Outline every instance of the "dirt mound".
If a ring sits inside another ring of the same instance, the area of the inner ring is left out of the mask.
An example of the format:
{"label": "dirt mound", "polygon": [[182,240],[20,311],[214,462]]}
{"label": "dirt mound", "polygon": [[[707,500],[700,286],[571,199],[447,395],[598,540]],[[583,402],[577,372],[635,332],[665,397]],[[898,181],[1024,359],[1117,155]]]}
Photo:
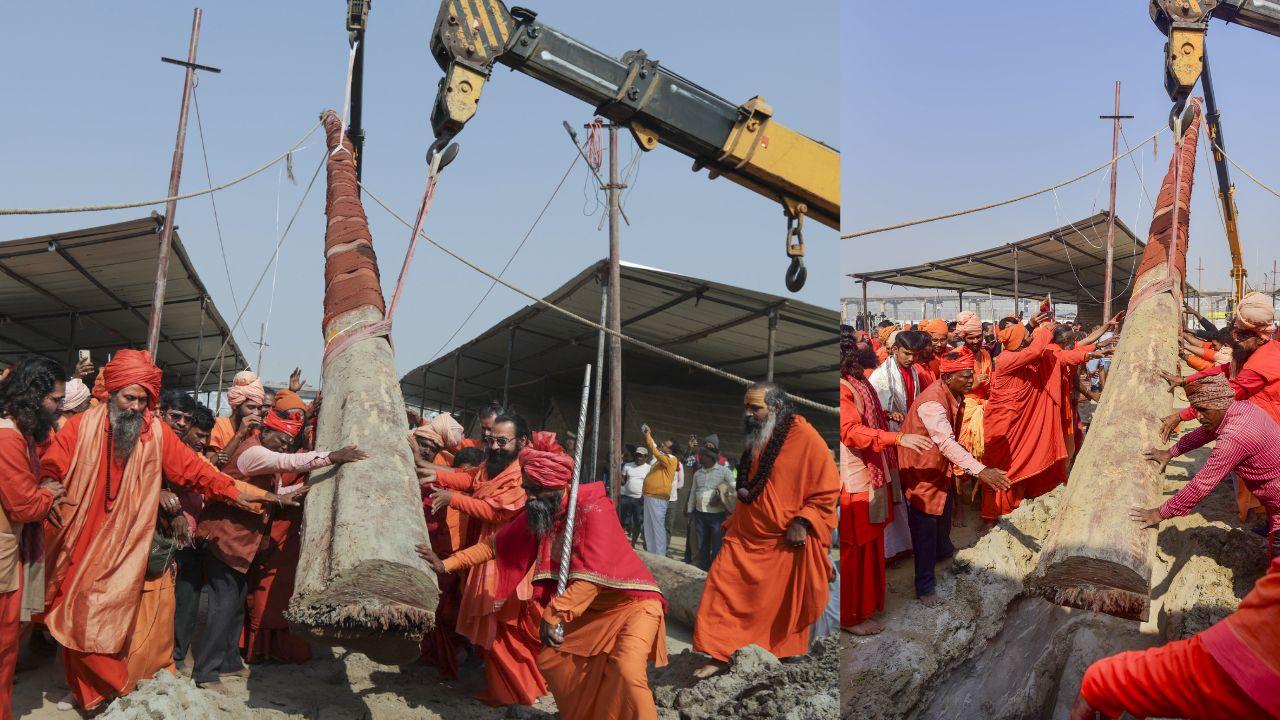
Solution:
{"label": "dirt mound", "polygon": [[197,687],[191,679],[161,671],[156,674],[153,679],[140,681],[137,691],[113,702],[101,716],[99,720],[169,720],[175,718],[188,718],[192,720],[249,720],[251,714],[243,702],[233,700],[220,694],[203,690]]}
{"label": "dirt mound", "polygon": [[[1086,667],[1096,659],[1125,650],[1145,648],[1200,632],[1234,610],[1265,568],[1264,542],[1256,534],[1234,526],[1234,494],[1227,484],[1216,489],[1191,515],[1162,523],[1153,567],[1151,615],[1145,624],[1059,606],[1024,595],[1023,582],[1032,569],[1064,494],[1064,488],[1022,505],[969,547],[959,551],[952,566],[939,565],[937,588],[943,603],[930,609],[911,598],[911,562],[890,569],[890,602],[882,618],[886,631],[870,638],[845,638],[841,656],[842,717],[863,719],[980,717],[993,718],[1065,718]],[[1164,487],[1166,496],[1177,490],[1209,453],[1203,449],[1190,458],[1176,460]]]}
{"label": "dirt mound", "polygon": [[782,662],[767,651],[755,645],[746,646],[731,657],[728,671],[695,683],[691,673],[707,662],[707,656],[687,651],[671,657],[669,665],[652,673],[651,681],[662,720],[708,720],[714,718],[749,718],[755,720],[834,720],[840,712],[837,698],[839,638],[832,636],[817,642],[810,654],[794,662]]}

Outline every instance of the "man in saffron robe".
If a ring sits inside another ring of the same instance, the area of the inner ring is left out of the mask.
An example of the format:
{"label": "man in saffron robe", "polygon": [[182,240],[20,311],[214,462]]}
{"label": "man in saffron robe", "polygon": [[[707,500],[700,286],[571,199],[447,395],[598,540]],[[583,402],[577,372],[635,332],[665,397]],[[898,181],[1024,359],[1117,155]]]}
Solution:
{"label": "man in saffron robe", "polygon": [[886,591],[884,529],[892,519],[893,506],[888,499],[894,485],[900,487],[896,450],[900,446],[923,450],[930,446],[927,437],[888,431],[888,420],[872,387],[863,374],[864,369],[875,364],[875,357],[866,343],[858,339],[847,325],[842,330],[841,424],[840,571],[844,584],[840,600],[840,625],[854,635],[874,635],[884,630],[873,616],[883,609]]}
{"label": "man in saffron robe", "polygon": [[1204,719],[1231,718],[1249,719],[1280,718],[1280,556],[1272,560],[1268,571],[1247,594],[1236,611],[1201,633],[1148,650],[1124,652],[1095,662],[1086,671],[1070,717],[1074,720],[1112,719],[1126,712],[1138,718],[1150,717]]}
{"label": "man in saffron robe", "polygon": [[[929,351],[931,355],[929,360],[925,363],[925,367],[929,372],[932,379],[937,379],[941,362],[941,357],[949,351],[950,332],[946,322],[941,318],[932,318],[921,325],[920,330],[928,334],[930,347]],[[917,389],[922,390],[923,386]]]}
{"label": "man in saffron robe", "polygon": [[957,314],[955,334],[969,350],[974,360],[974,377],[972,386],[964,395],[962,427],[957,438],[962,447],[974,457],[981,460],[984,452],[983,409],[989,397],[991,376],[994,370],[994,361],[990,353],[983,345],[984,334],[982,322],[976,313],[965,311]]}
{"label": "man in saffron robe", "polygon": [[833,570],[827,553],[836,522],[841,481],[830,450],[815,428],[792,409],[784,388],[774,383],[758,383],[748,388],[744,400],[745,449],[739,463],[738,504],[726,523],[726,532],[720,554],[712,565],[698,609],[693,638],[693,650],[709,655],[714,662],[697,671],[700,677],[716,673],[734,652],[749,644],[757,644],[781,659],[807,653],[811,625],[823,614],[829,598],[829,585]]}
{"label": "man in saffron robe", "polygon": [[[525,502],[518,456],[530,440],[530,431],[524,419],[517,415],[498,415],[486,435],[486,460],[483,467],[470,471],[439,470],[419,467],[419,479],[436,487],[429,494],[433,512],[439,513],[446,508],[456,508],[463,517],[462,547],[469,547],[490,539],[519,513]],[[471,566],[463,585],[456,631],[481,648],[485,661],[486,689],[478,698],[491,706],[528,705],[546,693],[545,683],[537,669],[534,650],[520,640],[526,618],[504,607],[504,598],[498,596],[498,570],[495,563],[486,561]]]}
{"label": "man in saffron robe", "polygon": [[924,452],[904,447],[899,453],[900,472],[909,504],[908,511],[912,535],[916,596],[925,606],[939,603],[935,590],[934,566],[936,562],[951,557],[955,551],[950,539],[951,519],[954,503],[952,467],[956,467],[994,488],[1008,488],[1008,479],[1000,469],[985,466],[965,450],[957,441],[963,415],[962,399],[973,383],[974,363],[972,354],[966,346],[941,358],[940,377],[918,395],[903,424],[903,432],[926,435],[930,441]]}
{"label": "man in saffron robe", "polygon": [[1055,326],[1047,313],[1042,312],[1033,317],[1031,324],[1037,326],[1029,341],[1019,349],[1006,348],[995,360],[989,399],[984,411],[985,464],[1006,471],[1010,485],[1007,490],[983,491],[982,517],[990,523],[1018,507],[1022,500],[1038,497],[1065,482],[1068,453],[1067,432],[1074,432],[1064,424],[1069,387],[1063,367],[1083,363],[1093,351],[1091,344],[1068,350],[1057,343],[1070,344],[1070,325]]}
{"label": "man in saffron robe", "polygon": [[[917,393],[932,382],[933,378],[921,366],[919,359],[930,343],[929,335],[919,331],[903,330],[891,336],[889,357],[870,374],[869,380],[888,419],[888,430],[897,431]],[[883,533],[885,558],[892,558],[911,550],[905,498],[898,483],[890,481],[888,502],[894,507]]]}
{"label": "man in saffron robe", "polygon": [[228,402],[231,407],[231,416],[217,418],[214,429],[209,436],[208,449],[216,465],[220,468],[226,466],[239,444],[256,433],[265,409],[265,390],[258,376],[251,371],[246,370],[235,374],[232,387],[227,391]]}
{"label": "man in saffron robe", "polygon": [[37,482],[38,464],[36,445],[47,438],[57,417],[59,403],[64,397],[63,369],[49,358],[29,357],[18,362],[0,383],[0,720],[12,720],[12,688],[19,647],[20,615],[23,596],[23,567],[32,553],[39,555],[39,548],[28,547],[23,531],[25,523],[41,523],[65,494],[63,486],[55,481]]}
{"label": "man in saffron robe", "polygon": [[567,720],[606,718],[645,720],[658,717],[645,670],[650,659],[658,666],[666,664],[664,601],[657,584],[631,547],[602,483],[583,484],[579,489],[566,593],[554,597],[558,579],[573,460],[555,445],[552,433],[534,433],[534,439],[519,455],[527,503],[518,516],[488,542],[465,550],[442,563],[423,546],[418,549],[433,567],[446,572],[479,559],[494,558],[499,569],[499,595],[508,598],[507,602],[538,610],[539,633],[531,640],[542,645],[536,662],[556,700],[559,715]]}
{"label": "man in saffron robe", "polygon": [[144,577],[156,519],[162,475],[181,485],[190,485],[206,495],[247,509],[282,501],[272,492],[253,497],[237,489],[233,480],[204,463],[151,411],[160,393],[161,372],[146,351],[120,350],[102,370],[107,402],[66,422],[41,460],[42,477],[64,482],[71,503],[49,519],[56,528],[47,547],[47,627],[64,649],[66,680],[79,706],[89,713],[115,697],[131,692],[138,681],[162,669],[172,669],[172,634],[154,633],[154,625],[164,618],[171,624],[174,607],[159,607],[161,584],[172,581],[169,572],[152,581]]}

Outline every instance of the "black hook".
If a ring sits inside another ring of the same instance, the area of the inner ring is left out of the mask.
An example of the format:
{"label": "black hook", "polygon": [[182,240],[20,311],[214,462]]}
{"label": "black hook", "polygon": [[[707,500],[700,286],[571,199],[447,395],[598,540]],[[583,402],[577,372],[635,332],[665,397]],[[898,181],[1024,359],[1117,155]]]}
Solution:
{"label": "black hook", "polygon": [[786,273],[785,282],[787,289],[791,292],[799,292],[804,286],[807,279],[807,270],[804,264],[802,257],[797,256],[792,258]]}

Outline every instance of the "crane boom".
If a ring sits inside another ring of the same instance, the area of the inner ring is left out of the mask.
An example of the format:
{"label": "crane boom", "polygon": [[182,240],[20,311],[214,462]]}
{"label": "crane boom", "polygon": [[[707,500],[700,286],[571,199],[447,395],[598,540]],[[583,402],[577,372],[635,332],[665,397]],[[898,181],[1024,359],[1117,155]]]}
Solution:
{"label": "crane boom", "polygon": [[790,238],[806,216],[832,228],[839,228],[839,153],[831,147],[773,121],[773,107],[759,96],[741,104],[733,103],[661,65],[642,50],[627,51],[620,59],[603,53],[538,20],[535,12],[517,6],[509,10],[501,0],[442,0],[431,38],[431,53],[444,71],[430,121],[437,140],[432,148],[443,148],[475,113],[480,96],[496,62],[506,65],[594,106],[597,114],[629,130],[643,151],[663,144],[693,159],[695,172],[706,167],[711,178],[722,176],[780,203],[789,221],[788,252],[793,258],[803,254],[802,241],[796,249]]}

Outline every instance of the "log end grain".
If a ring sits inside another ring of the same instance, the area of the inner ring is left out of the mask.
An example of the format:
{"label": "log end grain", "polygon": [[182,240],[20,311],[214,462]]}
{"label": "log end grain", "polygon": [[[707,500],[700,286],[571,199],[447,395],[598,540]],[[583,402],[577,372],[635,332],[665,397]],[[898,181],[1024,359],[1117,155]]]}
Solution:
{"label": "log end grain", "polygon": [[295,593],[286,612],[286,618],[293,627],[324,644],[338,645],[362,652],[374,660],[386,664],[399,664],[416,659],[422,638],[434,625],[434,609],[437,605],[439,590],[434,576],[396,563],[375,560],[362,563],[333,578],[320,591]]}
{"label": "log end grain", "polygon": [[1145,622],[1149,614],[1150,604],[1149,589],[1147,579],[1126,565],[1088,557],[1071,556],[1054,563],[1041,565],[1026,582],[1028,594],[1043,597],[1056,604],[1088,610],[1127,619]]}

